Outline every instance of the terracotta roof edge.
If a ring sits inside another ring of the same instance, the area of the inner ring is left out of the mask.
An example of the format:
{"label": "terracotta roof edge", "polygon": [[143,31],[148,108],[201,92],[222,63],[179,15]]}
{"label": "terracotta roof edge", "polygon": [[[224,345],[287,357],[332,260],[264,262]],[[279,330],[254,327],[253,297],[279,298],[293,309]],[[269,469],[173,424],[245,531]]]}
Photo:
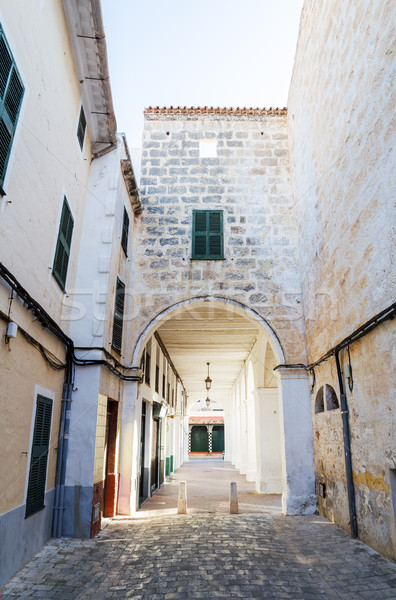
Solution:
{"label": "terracotta roof edge", "polygon": [[287,115],[287,107],[279,108],[280,107],[275,108],[271,107],[267,108],[239,107],[234,108],[232,107],[210,107],[206,106],[202,107],[173,106],[165,107],[155,106],[157,107],[150,106],[144,109],[144,114],[173,115],[219,115],[224,116],[231,115],[235,116],[246,115],[258,116],[275,115]]}

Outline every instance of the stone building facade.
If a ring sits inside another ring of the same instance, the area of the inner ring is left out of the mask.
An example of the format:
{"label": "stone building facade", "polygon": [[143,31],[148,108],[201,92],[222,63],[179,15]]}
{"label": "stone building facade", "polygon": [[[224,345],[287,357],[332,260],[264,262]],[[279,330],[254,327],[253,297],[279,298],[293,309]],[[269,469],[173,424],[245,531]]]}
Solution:
{"label": "stone building facade", "polygon": [[[288,147],[286,110],[247,110],[146,108],[140,191],[143,213],[138,230],[139,244],[136,250],[134,292],[136,333],[140,331],[154,315],[187,298],[216,295],[230,298],[250,307],[263,316],[276,333],[291,363],[305,362],[304,326],[299,277],[298,232],[292,193]],[[224,259],[211,261],[193,260],[192,254],[193,210],[223,210],[224,240]],[[217,156],[206,156],[208,148]]]}
{"label": "stone building facade", "polygon": [[[2,445],[0,515],[0,585],[53,534],[87,537],[99,531],[101,513],[131,515],[188,456],[189,410],[200,396],[208,362],[214,365],[213,397],[224,409],[225,455],[261,493],[280,493],[284,514],[319,512],[390,557],[396,558],[396,426],[394,388],[394,292],[396,279],[394,249],[395,196],[394,113],[394,6],[390,0],[365,0],[304,3],[288,109],[151,107],[146,110],[139,201],[125,139],[117,137],[99,3],[95,0],[41,2],[39,8],[4,0],[0,9],[0,41],[6,61],[0,68],[7,71],[7,91],[19,80],[18,106],[1,114],[3,154],[0,177],[1,249],[0,277]],[[39,445],[42,475],[37,497],[28,498]],[[38,409],[44,411],[45,444],[34,443]],[[55,258],[61,245],[68,254],[63,280]],[[61,224],[73,222],[71,239],[65,244]],[[233,374],[228,386],[221,388],[221,372]],[[185,349],[198,349],[200,338],[204,349],[191,359]],[[222,369],[205,355],[213,347]],[[66,196],[72,220],[63,219]]]}
{"label": "stone building facade", "polygon": [[[394,313],[396,275],[394,246],[396,217],[395,140],[394,108],[395,104],[395,4],[390,1],[372,1],[320,3],[308,0],[304,5],[288,105],[288,130],[294,199],[296,203],[300,245],[301,279],[304,301],[308,363],[313,363],[356,331],[378,315],[376,329],[359,339],[353,337],[339,354],[340,365],[347,403],[351,441],[352,482],[356,498],[355,515],[359,537],[388,555],[396,557],[396,421],[395,406],[394,321],[388,320]],[[339,398],[340,383],[334,356],[315,368],[316,383],[312,395],[316,481],[319,511],[349,531],[351,526],[344,455],[343,430],[340,412],[332,403],[322,411],[315,401],[323,385],[331,386]]]}
{"label": "stone building facade", "polygon": [[[235,377],[235,390],[221,400],[226,409],[226,458],[235,462],[261,492],[283,493],[283,511],[290,514],[314,511],[312,439],[307,372],[298,366],[306,362],[305,333],[299,270],[298,233],[292,193],[288,147],[286,109],[260,109],[152,108],[146,109],[140,193],[142,214],[138,224],[133,293],[134,309],[130,317],[132,363],[137,364],[144,344],[149,335],[178,310],[185,310],[189,305],[198,306],[205,316],[203,328],[208,328],[223,314],[229,320],[243,318],[237,327],[249,329],[247,314],[256,326],[255,336],[245,348],[250,368],[242,363]],[[197,215],[221,214],[221,249],[215,256],[202,259],[196,251]],[[263,445],[270,434],[267,430],[275,412],[275,459],[264,457]],[[273,366],[280,363],[297,365],[295,370],[279,371],[279,382],[271,375]],[[256,406],[265,395],[267,408],[255,418]],[[277,471],[269,485],[265,473],[269,470]],[[255,435],[256,420],[265,433]],[[298,426],[298,436],[292,437],[292,430]],[[239,372],[244,383],[236,383]],[[300,446],[300,455],[295,454],[296,445]],[[224,314],[220,306],[228,306]]]}

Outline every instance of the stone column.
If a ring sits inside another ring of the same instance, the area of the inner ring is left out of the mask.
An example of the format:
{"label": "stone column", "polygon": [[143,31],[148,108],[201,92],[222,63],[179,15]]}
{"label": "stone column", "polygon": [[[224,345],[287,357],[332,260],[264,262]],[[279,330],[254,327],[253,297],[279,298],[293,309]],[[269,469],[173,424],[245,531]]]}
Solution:
{"label": "stone column", "polygon": [[139,422],[141,419],[141,403],[137,402],[137,394],[138,386],[137,382],[125,382],[124,386],[122,412],[122,421],[120,445],[120,482],[118,508],[118,513],[126,515],[130,515],[135,513],[137,506],[137,471],[139,459],[140,426]]}
{"label": "stone column", "polygon": [[233,435],[232,437],[233,429],[233,417],[230,415],[224,415],[224,445],[225,453],[224,460],[232,462],[233,460]]}
{"label": "stone column", "polygon": [[263,494],[279,494],[283,492],[282,471],[281,436],[279,418],[279,409],[278,388],[257,388],[254,390],[255,406],[256,446],[256,459],[257,463],[256,482],[256,492]]}
{"label": "stone column", "polygon": [[240,430],[240,437],[239,441],[240,449],[240,464],[239,469],[241,474],[246,474],[248,469],[248,457],[247,434],[247,409],[246,402],[242,399],[240,410],[240,422],[239,426]]}
{"label": "stone column", "polygon": [[183,434],[182,432],[183,438],[183,462],[188,462],[189,460],[189,452],[191,448],[191,426],[189,426],[189,418],[188,416],[184,416],[182,420]]}
{"label": "stone column", "polygon": [[247,463],[246,480],[250,482],[256,481],[256,443],[255,410],[255,400],[254,395],[250,393],[246,403],[246,410],[247,420],[246,424],[247,436]]}
{"label": "stone column", "polygon": [[239,406],[235,403],[235,411],[233,419],[233,433],[232,431],[233,437],[233,464],[238,471],[240,466],[241,461],[240,456],[240,410]]}
{"label": "stone column", "polygon": [[276,371],[279,383],[281,443],[283,468],[283,485],[282,510],[284,514],[313,514],[316,508],[314,463],[313,456],[313,436],[312,421],[308,375],[305,369],[292,368],[294,369],[281,368]]}

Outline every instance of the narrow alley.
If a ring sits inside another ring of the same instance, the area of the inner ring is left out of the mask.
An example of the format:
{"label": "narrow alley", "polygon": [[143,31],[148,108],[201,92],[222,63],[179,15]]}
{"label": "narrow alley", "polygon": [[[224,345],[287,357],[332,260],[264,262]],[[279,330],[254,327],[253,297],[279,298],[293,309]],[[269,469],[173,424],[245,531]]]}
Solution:
{"label": "narrow alley", "polygon": [[[119,599],[152,600],[232,598],[311,599],[396,599],[396,565],[320,516],[285,516],[281,514],[280,497],[259,495],[230,464],[218,459],[192,460],[179,469],[154,497],[148,500],[134,518],[117,518],[109,520],[97,537],[91,540],[53,539],[3,588],[2,600],[39,598],[49,600],[90,600]],[[176,515],[178,483],[183,480],[187,481],[188,515]],[[240,515],[227,514],[229,481],[237,481]]]}

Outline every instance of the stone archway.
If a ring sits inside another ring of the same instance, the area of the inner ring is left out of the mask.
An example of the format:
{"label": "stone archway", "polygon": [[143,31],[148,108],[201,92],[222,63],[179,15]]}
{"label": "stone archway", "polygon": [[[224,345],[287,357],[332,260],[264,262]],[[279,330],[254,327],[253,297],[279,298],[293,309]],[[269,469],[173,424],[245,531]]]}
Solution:
{"label": "stone archway", "polygon": [[[206,341],[205,353],[209,351],[208,338],[212,343],[218,334],[218,321],[230,320],[222,326],[229,330],[236,329],[234,344],[240,344],[244,354],[240,366],[239,391],[231,394],[231,387],[227,392],[228,412],[225,420],[226,440],[226,457],[235,454],[235,465],[252,480],[256,480],[257,491],[268,493],[273,490],[274,482],[266,485],[271,477],[277,480],[277,491],[282,492],[283,513],[298,514],[315,511],[312,430],[308,381],[306,371],[299,369],[278,369],[276,380],[272,371],[274,364],[285,363],[285,356],[277,334],[264,318],[250,308],[233,299],[215,296],[201,296],[184,300],[166,308],[148,322],[138,337],[133,350],[132,364],[138,364],[145,345],[155,332],[160,332],[174,360],[176,353],[182,351],[184,362],[188,363],[188,352],[191,348],[192,338],[197,339],[197,331]],[[134,500],[132,490],[137,451],[135,439],[139,439],[140,408],[133,403],[137,392],[132,390],[123,408],[123,432],[122,436],[120,497],[123,504],[123,512],[133,512]],[[264,444],[269,432],[263,430],[263,423],[267,429],[275,412],[278,431],[277,460],[268,460],[269,445]],[[194,332],[181,339],[179,331],[187,317]],[[254,344],[251,337],[247,341],[243,325],[255,331]],[[246,449],[238,455],[235,445],[239,443],[243,450],[242,440],[246,440]],[[200,374],[196,381],[192,378],[192,382],[202,386],[204,377]],[[199,321],[203,313],[214,322]],[[193,364],[207,362],[203,354]],[[277,467],[276,477],[270,474],[276,463]],[[188,441],[188,421],[184,430]],[[184,370],[184,363],[178,359],[180,368]],[[247,442],[250,438],[250,453],[247,449]],[[249,465],[248,454],[254,458]],[[188,395],[196,393],[187,389]],[[220,335],[220,341],[226,339]]]}

